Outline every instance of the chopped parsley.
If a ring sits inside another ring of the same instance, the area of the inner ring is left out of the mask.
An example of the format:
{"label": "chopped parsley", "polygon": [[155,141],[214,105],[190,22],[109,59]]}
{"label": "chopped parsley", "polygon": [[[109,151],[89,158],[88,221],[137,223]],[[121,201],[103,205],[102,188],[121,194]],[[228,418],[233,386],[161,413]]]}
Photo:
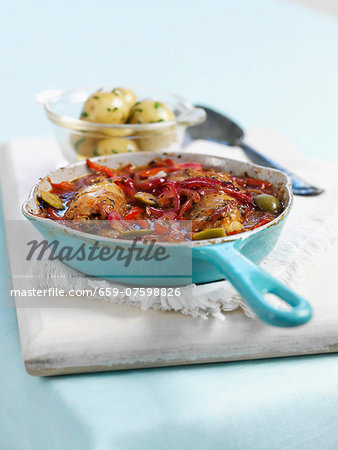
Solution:
{"label": "chopped parsley", "polygon": [[115,87],[112,91],[113,94],[118,95],[119,93],[118,89],[116,88]]}
{"label": "chopped parsley", "polygon": [[[138,110],[138,112],[143,112],[143,110],[139,108],[134,108],[136,109],[133,109],[131,114],[128,120],[129,124],[130,123],[132,119],[133,119],[135,114]],[[137,104],[137,103],[135,104],[136,106]],[[140,121],[137,122],[140,123]],[[141,102],[137,102],[139,103]]]}
{"label": "chopped parsley", "polygon": [[118,110],[120,108],[117,107],[113,107],[115,108],[107,108],[107,111],[112,112],[114,112]]}
{"label": "chopped parsley", "polygon": [[94,95],[93,98],[95,99],[99,99],[100,97],[96,95]]}
{"label": "chopped parsley", "polygon": [[81,117],[85,117],[83,118],[88,117],[88,113],[86,112],[82,112],[81,115]]}
{"label": "chopped parsley", "polygon": [[155,102],[154,105],[154,106],[156,109],[161,108],[161,104],[159,102]]}

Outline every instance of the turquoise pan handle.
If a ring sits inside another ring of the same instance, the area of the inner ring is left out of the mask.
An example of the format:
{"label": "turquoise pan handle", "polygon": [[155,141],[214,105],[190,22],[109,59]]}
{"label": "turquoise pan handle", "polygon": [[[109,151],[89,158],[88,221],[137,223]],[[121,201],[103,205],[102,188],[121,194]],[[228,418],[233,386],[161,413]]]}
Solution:
{"label": "turquoise pan handle", "polygon": [[[308,322],[312,316],[312,309],[307,301],[287,287],[269,275],[245,257],[235,248],[235,244],[231,243],[224,243],[226,244],[211,245],[193,249],[197,256],[206,260],[215,266],[230,282],[260,319],[270,325],[282,327],[294,327]],[[271,293],[283,300],[292,307],[291,309],[281,310],[274,307],[266,300],[265,294]]]}

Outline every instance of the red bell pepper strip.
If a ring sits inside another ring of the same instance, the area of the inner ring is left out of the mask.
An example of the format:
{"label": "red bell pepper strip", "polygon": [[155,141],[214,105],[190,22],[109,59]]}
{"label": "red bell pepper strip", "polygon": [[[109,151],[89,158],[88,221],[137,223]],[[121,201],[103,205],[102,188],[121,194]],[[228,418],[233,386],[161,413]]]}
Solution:
{"label": "red bell pepper strip", "polygon": [[[181,196],[186,196],[187,198],[191,198],[196,204],[200,199],[200,193],[194,190],[190,189],[182,188],[178,187],[177,189],[178,191]],[[217,192],[216,189],[215,192]]]}
{"label": "red bell pepper strip", "polygon": [[129,163],[121,168],[119,172],[122,175],[132,176],[134,172],[132,171],[133,165],[134,164]]}
{"label": "red bell pepper strip", "polygon": [[221,190],[225,193],[235,198],[241,203],[246,204],[253,205],[254,203],[253,199],[247,194],[240,192],[235,188],[233,184],[212,178],[202,177],[197,177],[189,179],[182,181],[177,181],[177,184],[182,187],[191,189],[196,188],[200,188],[204,186],[209,187],[221,186]]}
{"label": "red bell pepper strip", "polygon": [[193,168],[197,170],[203,170],[203,168],[202,164],[198,163],[179,163],[178,166],[181,169],[189,168]]}
{"label": "red bell pepper strip", "polygon": [[169,181],[168,180],[167,185],[169,189],[173,194],[174,202],[174,209],[172,209],[176,212],[178,212],[180,207],[180,196],[178,191],[176,188],[176,183],[172,181]]}
{"label": "red bell pepper strip", "polygon": [[254,229],[258,228],[270,222],[274,218],[268,213],[261,218],[253,228]]}
{"label": "red bell pepper strip", "polygon": [[205,186],[209,187],[213,187],[221,185],[229,189],[232,189],[238,191],[238,187],[237,189],[231,182],[227,182],[213,178],[205,177],[193,177],[195,178],[190,178],[185,180],[179,181],[177,181],[178,185],[183,187],[186,188],[199,188]]}
{"label": "red bell pepper strip", "polygon": [[146,208],[147,214],[156,218],[159,218],[164,214],[165,210],[160,209],[152,207],[151,208],[150,206]]}
{"label": "red bell pepper strip", "polygon": [[163,165],[167,167],[172,167],[177,166],[177,163],[173,160],[171,158],[167,158],[161,161],[160,162],[161,165],[163,166]]}
{"label": "red bell pepper strip", "polygon": [[123,176],[121,182],[122,186],[119,186],[123,189],[127,196],[133,198],[136,193],[135,182],[130,178],[126,176]]}
{"label": "red bell pepper strip", "polygon": [[184,215],[187,212],[191,209],[192,205],[192,199],[188,199],[183,205],[178,215],[178,219],[181,219]]}
{"label": "red bell pepper strip", "polygon": [[171,169],[171,168],[160,166],[158,167],[157,167],[145,170],[138,172],[139,175],[145,178],[153,177],[154,176],[158,173],[162,171],[166,172],[164,173],[169,173]]}
{"label": "red bell pepper strip", "polygon": [[144,210],[143,208],[136,206],[132,208],[131,209],[124,217],[125,220],[129,220],[137,218]]}
{"label": "red bell pepper strip", "polygon": [[136,190],[137,189],[141,191],[148,191],[154,188],[164,185],[167,181],[166,177],[161,177],[146,181],[139,181],[135,183]]}
{"label": "red bell pepper strip", "polygon": [[103,173],[110,178],[124,191],[127,196],[132,198],[136,194],[135,183],[131,178],[127,176],[116,176],[115,172],[111,169],[105,166],[100,165],[91,161],[87,158],[87,165],[94,170]]}
{"label": "red bell pepper strip", "polygon": [[164,211],[164,214],[160,217],[163,219],[172,220],[176,220],[178,216],[177,217],[177,213],[171,210],[166,210],[168,211]]}
{"label": "red bell pepper strip", "polygon": [[122,217],[117,211],[113,210],[108,213],[107,219],[110,220],[122,220]]}
{"label": "red bell pepper strip", "polygon": [[64,218],[55,213],[55,212],[51,207],[47,207],[47,212],[49,216],[52,220],[65,220]]}
{"label": "red bell pepper strip", "polygon": [[86,162],[88,166],[89,167],[98,172],[104,173],[106,176],[111,177],[115,177],[116,175],[116,173],[111,169],[106,166],[101,165],[93,162],[88,159],[87,158]]}
{"label": "red bell pepper strip", "polygon": [[167,233],[168,229],[168,225],[167,225],[164,223],[159,222],[155,222],[154,225],[154,229],[157,234],[163,235]]}
{"label": "red bell pepper strip", "polygon": [[173,160],[170,158],[166,158],[166,159],[161,161],[161,165],[164,166],[162,165],[169,167],[174,167],[178,169],[190,168],[194,168],[199,170],[203,170],[203,168],[202,164],[198,163],[193,163],[189,162],[185,163],[178,163],[178,162]]}
{"label": "red bell pepper strip", "polygon": [[242,178],[232,177],[233,180],[242,187],[245,186],[255,187],[262,190],[263,189],[270,188],[273,184],[265,180],[249,178]]}
{"label": "red bell pepper strip", "polygon": [[52,185],[53,189],[62,190],[72,190],[75,188],[75,184],[72,182],[64,181],[60,183],[54,183],[49,179],[50,184]]}
{"label": "red bell pepper strip", "polygon": [[147,207],[146,209],[148,214],[155,217],[156,218],[165,218],[171,220],[173,220],[177,219],[177,214],[175,211],[171,210],[165,210],[152,207]]}

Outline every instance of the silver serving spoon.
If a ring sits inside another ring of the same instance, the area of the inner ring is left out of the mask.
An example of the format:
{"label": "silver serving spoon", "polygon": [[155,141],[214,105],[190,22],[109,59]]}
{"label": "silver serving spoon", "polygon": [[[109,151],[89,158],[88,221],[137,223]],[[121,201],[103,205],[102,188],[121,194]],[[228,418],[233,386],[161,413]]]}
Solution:
{"label": "silver serving spoon", "polygon": [[312,186],[300,178],[270,159],[249,146],[243,141],[244,137],[244,131],[234,122],[225,116],[207,107],[198,105],[199,108],[203,108],[207,112],[207,117],[205,121],[199,125],[188,128],[188,132],[191,138],[196,139],[204,139],[216,141],[231,146],[238,146],[242,148],[247,156],[255,163],[260,165],[277,169],[284,172],[291,177],[293,185],[292,188],[295,195],[314,196],[323,193],[324,189]]}

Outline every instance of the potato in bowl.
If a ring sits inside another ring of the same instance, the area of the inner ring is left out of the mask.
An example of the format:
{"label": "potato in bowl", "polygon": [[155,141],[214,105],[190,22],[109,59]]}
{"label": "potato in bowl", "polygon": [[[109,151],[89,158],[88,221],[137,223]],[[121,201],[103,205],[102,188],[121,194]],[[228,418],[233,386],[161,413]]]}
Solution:
{"label": "potato in bowl", "polygon": [[[132,146],[134,151],[177,151],[181,149],[181,145],[186,128],[200,123],[207,117],[203,109],[194,107],[191,103],[174,94],[162,90],[134,87],[112,87],[99,88],[82,88],[65,91],[46,91],[39,94],[38,101],[44,108],[48,117],[53,124],[56,134],[64,155],[68,161],[72,161],[89,158],[101,153],[95,151],[98,142],[111,138],[131,140],[134,144],[126,145],[123,141],[119,147],[118,153],[124,148],[127,153]],[[104,154],[107,154],[106,142],[100,144],[100,148],[105,147]]]}

